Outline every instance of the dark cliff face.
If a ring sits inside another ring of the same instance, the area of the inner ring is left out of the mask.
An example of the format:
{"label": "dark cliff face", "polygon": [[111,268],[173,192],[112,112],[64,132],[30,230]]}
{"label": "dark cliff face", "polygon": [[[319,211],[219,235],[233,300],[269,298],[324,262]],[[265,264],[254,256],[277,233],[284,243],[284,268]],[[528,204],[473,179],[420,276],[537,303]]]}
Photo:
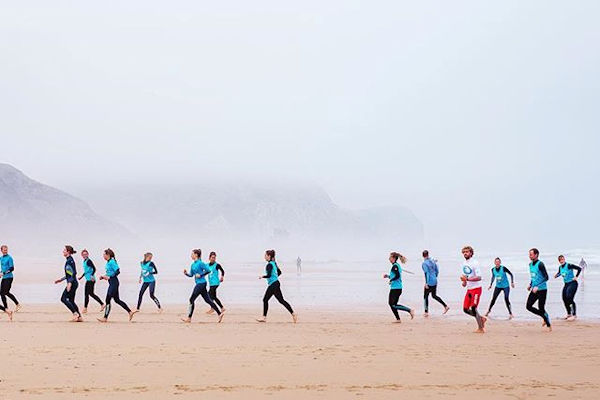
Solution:
{"label": "dark cliff face", "polygon": [[87,237],[92,233],[127,235],[125,229],[99,215],[85,202],[69,194],[31,179],[17,169],[7,164],[0,164],[0,217],[3,240],[31,240],[37,242],[45,240],[66,240],[70,242],[79,238],[74,236]]}

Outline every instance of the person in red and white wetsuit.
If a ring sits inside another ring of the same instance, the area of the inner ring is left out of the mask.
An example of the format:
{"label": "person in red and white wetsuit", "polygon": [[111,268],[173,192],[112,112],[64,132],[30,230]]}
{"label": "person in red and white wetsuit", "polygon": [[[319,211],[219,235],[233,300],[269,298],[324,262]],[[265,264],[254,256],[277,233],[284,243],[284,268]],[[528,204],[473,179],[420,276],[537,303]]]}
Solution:
{"label": "person in red and white wetsuit", "polygon": [[473,259],[474,251],[471,246],[466,246],[461,249],[465,260],[462,264],[462,272],[461,279],[463,287],[468,288],[464,299],[463,310],[466,314],[473,316],[476,320],[478,325],[477,333],[484,333],[485,325],[487,318],[480,315],[477,309],[482,293],[482,280],[480,266],[477,260]]}

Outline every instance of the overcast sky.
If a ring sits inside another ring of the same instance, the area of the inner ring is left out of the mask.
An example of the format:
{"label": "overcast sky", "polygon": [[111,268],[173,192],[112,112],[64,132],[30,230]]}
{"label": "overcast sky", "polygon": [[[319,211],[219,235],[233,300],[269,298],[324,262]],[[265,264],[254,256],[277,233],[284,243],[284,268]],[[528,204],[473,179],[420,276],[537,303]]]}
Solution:
{"label": "overcast sky", "polygon": [[393,204],[409,206],[425,223],[429,239],[441,241],[454,233],[454,239],[490,242],[510,236],[528,246],[540,241],[571,246],[600,243],[598,202],[600,102],[600,3],[596,1],[408,2],[398,1],[208,2],[192,1],[64,2],[3,2],[0,24],[0,124],[2,159],[35,178],[66,190],[115,182],[193,181],[206,176],[304,179],[320,184],[342,206],[354,208]]}

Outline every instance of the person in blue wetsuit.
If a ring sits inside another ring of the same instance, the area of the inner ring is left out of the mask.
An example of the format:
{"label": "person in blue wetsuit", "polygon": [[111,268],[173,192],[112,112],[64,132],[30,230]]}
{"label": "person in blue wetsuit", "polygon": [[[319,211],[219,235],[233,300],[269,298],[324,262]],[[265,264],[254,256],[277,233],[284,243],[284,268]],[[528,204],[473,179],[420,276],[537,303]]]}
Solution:
{"label": "person in blue wetsuit", "polygon": [[87,313],[87,309],[89,304],[90,297],[97,301],[101,306],[100,312],[104,311],[105,305],[100,298],[96,295],[94,291],[96,280],[95,273],[96,275],[96,268],[94,264],[90,258],[89,260],[89,253],[87,249],[81,250],[81,255],[83,259],[83,272],[78,279],[79,281],[85,277],[84,302],[84,307],[82,311],[84,314]]}
{"label": "person in blue wetsuit", "polygon": [[139,283],[142,283],[139,293],[137,307],[137,311],[139,311],[141,306],[144,293],[149,288],[150,297],[156,305],[159,312],[163,312],[159,300],[155,296],[155,289],[156,283],[155,276],[158,272],[156,266],[152,260],[153,254],[148,252],[144,254],[143,260],[140,264],[141,268]]}
{"label": "person in blue wetsuit", "polygon": [[275,296],[275,297],[288,311],[291,315],[294,323],[297,323],[297,315],[293,310],[291,306],[284,298],[280,286],[279,277],[282,273],[275,260],[275,250],[267,250],[265,253],[265,260],[267,264],[265,268],[265,275],[259,276],[259,279],[267,279],[267,288],[263,300],[263,316],[257,319],[258,322],[266,322],[267,315],[269,306],[268,303],[271,297]]}
{"label": "person in blue wetsuit", "polygon": [[425,276],[424,293],[424,317],[429,317],[429,295],[431,294],[432,298],[441,304],[444,308],[443,314],[445,314],[449,311],[449,307],[447,305],[437,294],[437,290],[439,269],[437,263],[429,257],[429,250],[423,250],[422,255],[424,260],[422,264],[422,268]]}
{"label": "person in blue wetsuit", "polygon": [[126,303],[119,298],[119,281],[118,276],[120,273],[120,268],[115,258],[115,254],[113,250],[109,248],[104,251],[103,258],[107,261],[105,269],[106,270],[105,275],[101,276],[99,280],[107,280],[109,285],[106,297],[106,305],[103,318],[98,318],[98,322],[107,323],[109,315],[111,311],[111,301],[113,300],[129,313],[129,322],[137,312],[137,310],[132,311]]}
{"label": "person in blue wetsuit", "polygon": [[412,320],[414,317],[414,311],[410,308],[406,306],[398,304],[399,299],[402,293],[403,288],[402,275],[402,268],[400,263],[405,264],[407,259],[401,254],[396,252],[391,252],[389,258],[389,260],[392,265],[390,273],[383,276],[384,279],[389,279],[389,283],[390,287],[388,303],[396,319],[396,322],[400,323],[401,321],[398,310],[409,313]]}
{"label": "person in blue wetsuit", "polygon": [[10,291],[12,286],[14,275],[14,260],[8,253],[8,245],[2,245],[0,249],[2,254],[0,258],[0,276],[1,280],[0,287],[0,295],[4,309],[8,309],[7,301],[7,297],[11,299],[15,305],[15,312],[18,312],[21,308],[21,306],[17,299]]}
{"label": "person in blue wetsuit", "polygon": [[75,297],[78,286],[76,266],[73,256],[76,252],[71,245],[66,245],[63,251],[63,255],[66,259],[64,269],[64,276],[54,282],[57,284],[65,281],[67,282],[66,287],[61,297],[61,301],[73,314],[72,322],[82,322],[83,320],[75,301]]}
{"label": "person in blue wetsuit", "polygon": [[201,259],[201,249],[194,249],[191,254],[191,257],[193,261],[189,271],[186,269],[183,270],[184,275],[195,278],[195,286],[189,300],[188,314],[187,318],[183,318],[182,321],[186,323],[190,323],[195,309],[195,301],[200,295],[204,300],[218,315],[218,323],[222,322],[224,315],[224,311],[221,311],[211,299],[207,291],[207,285],[206,276],[210,274],[210,270],[207,266]]}
{"label": "person in blue wetsuit", "polygon": [[[543,318],[543,326],[547,327],[550,332],[552,330],[550,318],[545,309],[545,305],[547,296],[547,282],[549,278],[547,271],[543,262],[539,261],[539,250],[533,247],[529,252],[530,263],[529,267],[531,279],[530,283],[527,289],[530,293],[528,297],[526,306],[527,310]],[[538,309],[533,306],[537,300],[538,304]]]}
{"label": "person in blue wetsuit", "polygon": [[[496,283],[492,299],[487,312],[485,315],[487,317],[490,313],[500,293],[503,291],[505,303],[509,313],[509,319],[513,319],[511,304],[509,299],[510,287],[514,288],[514,278],[512,272],[507,268],[501,264],[501,259],[497,257],[495,260],[495,266],[491,270],[492,273],[491,280],[488,290],[491,290],[493,284]],[[508,274],[510,277],[510,284],[508,283]]]}
{"label": "person in blue wetsuit", "polygon": [[[217,296],[217,290],[222,282],[223,282],[225,273],[224,270],[220,264],[216,262],[216,252],[210,252],[208,267],[210,271],[209,278],[209,296],[218,307],[223,311],[226,310],[220,300]],[[206,313],[212,314],[214,311],[211,307]]]}
{"label": "person in blue wetsuit", "polygon": [[[560,255],[558,258],[559,264],[558,271],[554,277],[557,278],[561,275],[563,277],[564,285],[562,293],[562,297],[567,313],[566,320],[572,321],[576,319],[576,305],[574,301],[574,298],[578,288],[578,278],[582,270],[581,267],[566,262],[564,256]],[[576,274],[572,272],[576,270]]]}

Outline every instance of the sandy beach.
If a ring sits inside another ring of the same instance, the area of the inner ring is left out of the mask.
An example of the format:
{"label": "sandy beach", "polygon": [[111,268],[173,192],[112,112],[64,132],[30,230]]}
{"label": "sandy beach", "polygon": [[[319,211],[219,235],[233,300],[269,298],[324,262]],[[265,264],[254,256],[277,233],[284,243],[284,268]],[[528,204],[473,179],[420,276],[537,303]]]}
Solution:
{"label": "sandy beach", "polygon": [[96,313],[88,314],[84,323],[68,323],[69,313],[61,306],[30,305],[16,315],[14,322],[0,321],[3,367],[0,373],[0,398],[89,398],[94,399],[167,398],[196,399],[203,395],[218,399],[249,398],[276,398],[297,399],[314,398],[343,399],[359,397],[372,399],[397,398],[472,398],[523,399],[548,396],[576,399],[597,399],[599,389],[600,349],[599,323],[580,321],[572,323],[556,321],[553,333],[542,332],[539,322],[491,320],[486,335],[473,334],[474,320],[467,318],[433,316],[427,320],[419,316],[412,320],[403,317],[403,324],[394,324],[384,308],[369,313],[346,310],[321,312],[315,309],[299,309],[300,321],[297,325],[290,323],[289,316],[274,302],[268,324],[254,323],[258,308],[231,307],[223,324],[217,325],[213,316],[204,314],[204,306],[199,307],[193,323],[189,325],[178,322],[186,306],[168,306],[163,314],[155,314],[149,306],[129,324],[125,312],[115,307],[109,324],[95,323]]}

